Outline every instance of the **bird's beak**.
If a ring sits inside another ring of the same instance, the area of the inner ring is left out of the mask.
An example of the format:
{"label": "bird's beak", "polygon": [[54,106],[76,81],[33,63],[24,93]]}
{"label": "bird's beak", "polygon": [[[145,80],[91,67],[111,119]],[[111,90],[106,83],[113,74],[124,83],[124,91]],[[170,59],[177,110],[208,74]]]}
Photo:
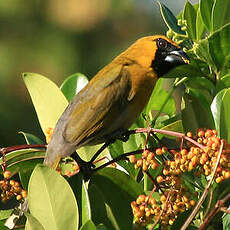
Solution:
{"label": "bird's beak", "polygon": [[174,65],[190,64],[190,60],[187,54],[181,49],[178,50],[171,51],[167,56],[166,55],[165,61],[170,63]]}

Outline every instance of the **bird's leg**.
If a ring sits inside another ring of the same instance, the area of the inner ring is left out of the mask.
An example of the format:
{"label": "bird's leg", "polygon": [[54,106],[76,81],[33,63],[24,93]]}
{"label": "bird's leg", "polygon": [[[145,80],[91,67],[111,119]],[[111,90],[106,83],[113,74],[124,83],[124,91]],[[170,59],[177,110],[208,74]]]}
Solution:
{"label": "bird's leg", "polygon": [[76,161],[80,169],[80,172],[83,174],[84,178],[86,181],[89,180],[90,177],[92,173],[92,168],[96,167],[90,162],[85,161],[81,159],[79,155],[78,156],[77,152],[73,152],[75,153],[72,153],[71,157]]}
{"label": "bird's leg", "polygon": [[87,162],[81,159],[79,155],[75,152],[70,156],[79,164],[80,170],[83,174],[86,180],[88,180],[93,172],[93,170],[91,169],[95,168],[94,162],[99,155],[111,144],[115,142],[116,139],[118,139],[124,142],[125,142],[128,140],[131,133],[127,130],[122,129],[115,132],[108,137],[107,140],[101,147],[94,155],[89,162]]}
{"label": "bird's leg", "polygon": [[129,138],[130,134],[128,130],[121,129],[117,131],[116,131],[108,136],[107,139],[107,140],[102,146],[94,155],[90,161],[93,165],[93,163],[103,150],[105,149],[111,144],[115,142],[115,140],[119,139],[120,140],[124,142],[126,142]]}

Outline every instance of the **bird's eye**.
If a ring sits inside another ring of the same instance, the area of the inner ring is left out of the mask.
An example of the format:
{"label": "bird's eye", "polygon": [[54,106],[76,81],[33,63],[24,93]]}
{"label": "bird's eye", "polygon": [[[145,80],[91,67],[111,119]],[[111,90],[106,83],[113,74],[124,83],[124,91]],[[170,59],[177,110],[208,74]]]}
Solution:
{"label": "bird's eye", "polygon": [[162,39],[158,39],[158,47],[161,48],[166,48],[167,46],[167,41],[166,41]]}

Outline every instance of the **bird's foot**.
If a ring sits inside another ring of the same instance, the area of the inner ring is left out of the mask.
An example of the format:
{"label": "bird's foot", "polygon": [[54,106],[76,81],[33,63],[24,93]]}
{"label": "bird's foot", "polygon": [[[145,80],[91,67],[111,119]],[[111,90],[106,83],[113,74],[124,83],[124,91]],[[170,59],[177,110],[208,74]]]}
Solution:
{"label": "bird's foot", "polygon": [[90,177],[93,173],[93,169],[95,168],[95,164],[94,166],[93,162],[89,161],[89,162],[82,160],[76,152],[71,155],[71,156],[77,163],[80,169],[80,172],[83,174],[84,178],[86,181],[90,179]]}

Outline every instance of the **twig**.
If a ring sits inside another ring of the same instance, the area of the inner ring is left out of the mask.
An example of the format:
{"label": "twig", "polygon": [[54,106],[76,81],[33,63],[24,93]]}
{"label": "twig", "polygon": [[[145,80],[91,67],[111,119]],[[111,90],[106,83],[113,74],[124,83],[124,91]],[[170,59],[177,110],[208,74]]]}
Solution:
{"label": "twig", "polygon": [[183,133],[176,132],[172,131],[159,129],[149,128],[140,128],[136,129],[128,131],[129,136],[131,134],[144,133],[148,133],[149,131],[153,133],[159,133],[165,135],[173,136],[179,138],[184,139],[188,141],[202,149],[206,148],[205,147],[205,146],[199,143],[191,138],[187,136]]}
{"label": "twig", "polygon": [[[159,222],[161,217],[166,210],[166,209],[168,206],[169,205],[165,205],[164,207],[165,208],[161,210],[160,214],[155,221],[153,225],[152,225],[150,230],[153,230],[155,227]],[[167,204],[171,195],[173,191],[174,190],[170,190],[167,196],[166,203]]]}
{"label": "twig", "polygon": [[43,144],[33,144],[29,145],[25,144],[26,145],[18,145],[14,146],[6,147],[0,149],[0,153],[3,154],[3,153],[6,154],[10,152],[23,149],[36,148],[47,148],[47,145]]}
{"label": "twig", "polygon": [[203,222],[204,223],[200,226],[199,230],[204,230],[208,224],[213,218],[217,213],[217,212],[222,211],[227,213],[230,214],[230,210],[227,210],[226,207],[224,207],[225,202],[230,199],[230,193],[227,195],[222,199],[216,202],[215,206],[214,207],[207,217],[205,219]]}
{"label": "twig", "polygon": [[[94,169],[92,169],[92,172],[95,172],[110,165],[111,164],[121,160],[123,160],[127,158],[127,156],[138,154],[142,153],[145,150],[143,149],[140,149],[138,150],[126,153],[123,154],[117,157],[112,160],[111,160],[100,166]],[[152,151],[157,148],[155,148],[154,146],[154,148],[150,148],[144,149],[147,150],[148,150]]]}
{"label": "twig", "polygon": [[214,170],[213,170],[211,178],[205,189],[196,206],[184,224],[181,228],[181,230],[185,230],[189,225],[198,212],[201,206],[205,200],[208,194],[209,189],[213,182],[216,174],[216,172],[220,159],[223,149],[224,142],[221,139],[221,144],[219,152],[217,159],[217,161]]}

